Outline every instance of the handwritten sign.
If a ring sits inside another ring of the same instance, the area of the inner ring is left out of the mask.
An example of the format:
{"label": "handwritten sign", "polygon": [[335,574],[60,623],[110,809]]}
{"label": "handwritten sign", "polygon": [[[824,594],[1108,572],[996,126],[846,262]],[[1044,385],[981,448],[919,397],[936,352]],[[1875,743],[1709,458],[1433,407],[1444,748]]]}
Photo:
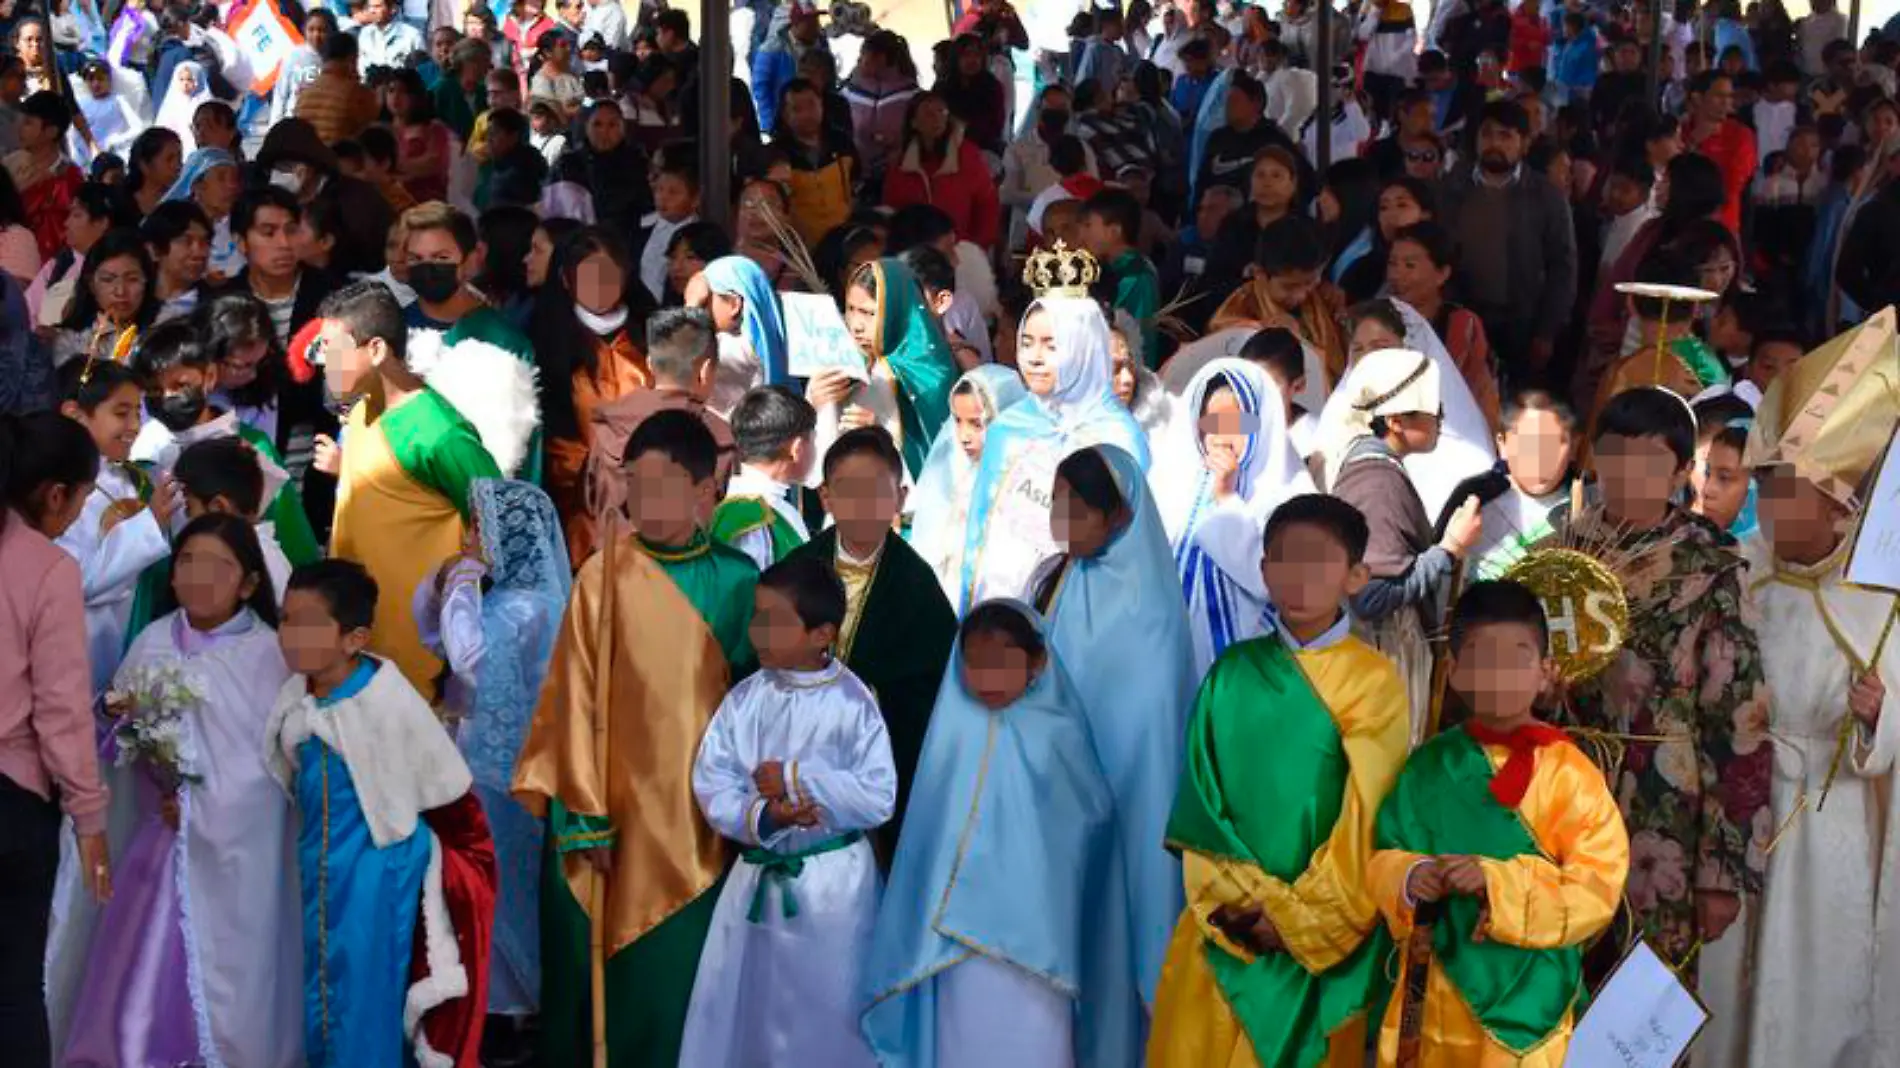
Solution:
{"label": "handwritten sign", "polygon": [[1639,942],[1611,975],[1576,1028],[1565,1063],[1573,1068],[1670,1068],[1678,1062],[1708,1021],[1709,1013],[1646,943]]}
{"label": "handwritten sign", "polygon": [[1894,446],[1891,440],[1881,461],[1871,492],[1867,496],[1845,571],[1845,580],[1851,584],[1900,593],[1900,463],[1894,462]]}
{"label": "handwritten sign", "polygon": [[304,41],[301,35],[272,0],[250,0],[230,16],[226,23],[228,33],[241,55],[247,62],[252,75],[250,91],[268,97],[284,60]]}
{"label": "handwritten sign", "polygon": [[824,294],[780,293],[786,331],[789,375],[798,378],[809,378],[826,369],[840,370],[862,381],[868,381],[868,369],[863,355],[832,298]]}

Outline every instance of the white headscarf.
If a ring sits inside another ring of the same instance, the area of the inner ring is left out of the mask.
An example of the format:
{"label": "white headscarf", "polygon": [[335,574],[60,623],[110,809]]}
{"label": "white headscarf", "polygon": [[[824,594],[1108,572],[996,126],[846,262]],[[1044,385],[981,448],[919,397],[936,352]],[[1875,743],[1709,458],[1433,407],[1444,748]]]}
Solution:
{"label": "white headscarf", "polygon": [[1382,349],[1365,354],[1351,365],[1328,401],[1321,415],[1320,444],[1328,486],[1336,485],[1348,451],[1360,439],[1373,436],[1372,425],[1376,417],[1440,412],[1442,373],[1437,363],[1424,353],[1408,349]]}
{"label": "white headscarf", "polygon": [[1068,416],[1103,402],[1114,403],[1112,391],[1112,360],[1108,325],[1099,304],[1090,298],[1050,296],[1035,300],[1025,312],[1024,324],[1040,310],[1049,313],[1055,343],[1056,385],[1052,393],[1038,398],[1059,421],[1068,422]]}
{"label": "white headscarf", "polygon": [[[197,147],[192,129],[192,120],[199,105],[212,99],[207,73],[202,65],[194,61],[182,61],[173,68],[172,79],[162,98],[155,125],[168,129],[177,134],[183,143],[183,152],[187,157]],[[181,87],[182,77],[188,70],[195,75],[196,92],[186,93]]]}

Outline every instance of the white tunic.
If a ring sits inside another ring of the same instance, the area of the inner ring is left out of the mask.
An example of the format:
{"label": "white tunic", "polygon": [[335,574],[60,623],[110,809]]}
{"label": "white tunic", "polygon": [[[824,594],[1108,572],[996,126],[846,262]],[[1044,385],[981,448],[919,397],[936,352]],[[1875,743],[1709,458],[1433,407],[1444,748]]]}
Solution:
{"label": "white tunic", "polygon": [[[682,1041],[680,1064],[704,1068],[792,1068],[817,1064],[833,1068],[872,1068],[875,1061],[859,1032],[859,966],[874,926],[880,883],[870,843],[862,838],[851,845],[805,858],[798,873],[787,881],[744,859],[735,865],[722,889],[702,953]],[[896,774],[883,719],[870,690],[839,661],[815,672],[764,670],[736,686],[723,700],[701,743],[693,774],[694,793],[711,826],[743,847],[788,854],[809,850],[853,832],[867,832],[888,822],[895,810]],[[759,830],[765,803],[752,779],[759,764],[782,760],[787,788],[818,805],[819,826],[769,829],[761,842]],[[758,923],[747,918],[762,889]],[[788,894],[797,914],[787,917]]]}
{"label": "white tunic", "polygon": [[[1761,849],[1807,798],[1768,856],[1753,988],[1750,994],[1747,1063],[1765,1068],[1855,1068],[1900,1063],[1900,1023],[1891,1010],[1900,987],[1900,888],[1893,884],[1900,864],[1890,803],[1892,766],[1900,745],[1900,641],[1889,640],[1880,663],[1888,694],[1876,732],[1861,728],[1822,809],[1816,809],[1844,716],[1853,668],[1844,644],[1858,662],[1871,655],[1895,599],[1890,595],[1845,587],[1839,573],[1844,551],[1813,568],[1779,567],[1796,582],[1770,580],[1774,565],[1763,559],[1753,560],[1752,576],[1763,667],[1773,698],[1773,816],[1763,811],[1753,829],[1751,849]],[[1764,724],[1737,724],[1738,734],[1757,739]],[[1818,579],[1819,590],[1799,584]]]}
{"label": "white tunic", "polygon": [[[742,465],[729,481],[725,499],[751,497],[766,501],[776,515],[785,520],[802,540],[809,540],[810,536],[802,515],[793,502],[793,488],[774,479],[750,465]],[[744,533],[732,544],[753,559],[762,572],[776,563],[772,530],[767,526]]]}
{"label": "white tunic", "polygon": [[169,556],[170,548],[166,533],[146,508],[104,530],[108,510],[121,503],[136,504],[139,500],[138,489],[120,466],[102,460],[94,489],[85,501],[81,515],[56,542],[74,558],[81,567],[94,694],[102,693],[116,670],[126,643],[126,630],[139,577],[145,569]]}
{"label": "white tunic", "polygon": [[1014,965],[978,954],[946,970],[937,980],[936,1015],[936,1068],[1071,1068],[1075,1063],[1073,1044],[1074,1001],[1048,982],[1034,978]]}

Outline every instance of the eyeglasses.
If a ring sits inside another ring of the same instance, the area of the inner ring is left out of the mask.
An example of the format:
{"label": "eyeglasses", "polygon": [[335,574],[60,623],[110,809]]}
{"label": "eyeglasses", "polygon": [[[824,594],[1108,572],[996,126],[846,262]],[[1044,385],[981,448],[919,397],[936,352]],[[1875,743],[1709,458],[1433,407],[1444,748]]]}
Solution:
{"label": "eyeglasses", "polygon": [[1403,157],[1407,162],[1422,163],[1436,163],[1440,161],[1441,155],[1437,150],[1406,150]]}

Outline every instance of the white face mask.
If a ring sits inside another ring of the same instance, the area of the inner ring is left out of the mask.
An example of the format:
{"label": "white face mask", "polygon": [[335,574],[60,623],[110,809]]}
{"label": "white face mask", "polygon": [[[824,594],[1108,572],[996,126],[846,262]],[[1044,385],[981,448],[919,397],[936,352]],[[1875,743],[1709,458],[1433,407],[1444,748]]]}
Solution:
{"label": "white face mask", "polygon": [[619,331],[625,324],[629,316],[628,310],[623,304],[603,314],[593,312],[576,302],[575,309],[576,315],[581,324],[598,336],[607,336]]}
{"label": "white face mask", "polygon": [[284,170],[273,170],[269,178],[270,184],[293,195],[298,194],[301,190],[302,182],[300,174],[294,171]]}

